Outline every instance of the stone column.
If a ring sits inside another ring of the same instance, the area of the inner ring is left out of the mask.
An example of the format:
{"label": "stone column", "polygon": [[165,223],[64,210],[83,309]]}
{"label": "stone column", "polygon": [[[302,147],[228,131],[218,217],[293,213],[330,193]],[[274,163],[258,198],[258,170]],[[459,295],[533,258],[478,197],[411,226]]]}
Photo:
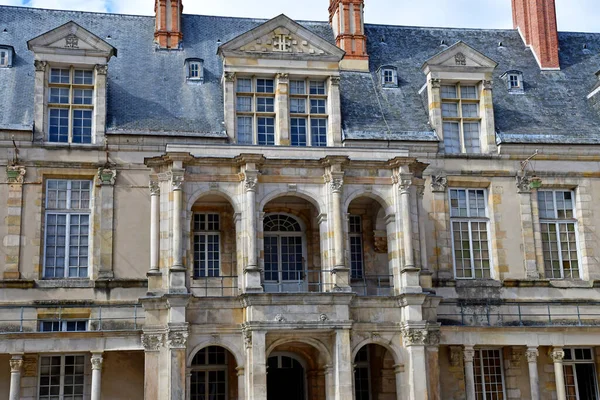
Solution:
{"label": "stone column", "polygon": [[432,240],[435,245],[433,253],[437,255],[437,275],[438,279],[451,279],[454,275],[453,271],[450,223],[449,220],[449,207],[447,199],[447,191],[448,181],[446,176],[440,175],[433,175],[431,178],[432,202],[432,211],[434,222],[434,232]]}
{"label": "stone column", "polygon": [[530,382],[531,394],[531,400],[540,400],[539,380],[537,362],[538,354],[539,356],[537,347],[529,347],[526,352],[526,356],[528,364]]}
{"label": "stone column", "polygon": [[256,194],[258,187],[258,178],[259,172],[254,168],[245,170],[244,175],[245,175],[244,186],[246,197],[246,234],[248,246],[247,259],[247,264],[244,270],[245,292],[262,292],[263,290],[261,283],[261,271],[258,264],[257,234],[258,230],[257,225]]}
{"label": "stone column", "polygon": [[245,370],[244,366],[239,366],[235,368],[237,369],[236,370],[238,389],[238,399],[242,400],[246,398],[245,391]]}
{"label": "stone column", "polygon": [[225,117],[224,124],[227,135],[231,143],[236,143],[237,141],[236,129],[235,94],[235,88],[236,74],[233,72],[224,72],[223,81],[223,90],[225,110]]}
{"label": "stone column", "polygon": [[427,215],[423,206],[424,192],[425,188],[423,179],[419,179],[418,185],[416,185],[416,197],[418,218],[419,234],[420,265],[420,285],[424,288],[430,288],[433,286],[432,279],[432,273],[429,268],[427,249],[427,236],[426,227]]}
{"label": "stone column", "polygon": [[475,351],[472,346],[465,346],[463,352],[465,372],[465,386],[466,396],[467,400],[476,400],[475,388],[474,367],[474,361]]}
{"label": "stone column", "polygon": [[151,180],[149,186],[150,190],[151,202],[150,222],[151,226],[150,239],[150,267],[149,271],[152,275],[159,272],[160,242],[160,188],[158,182],[159,181]]}
{"label": "stone column", "polygon": [[517,175],[517,190],[519,194],[520,208],[522,242],[524,254],[524,264],[526,277],[529,279],[539,279],[540,275],[538,271],[535,244],[534,228],[532,202],[532,196],[530,186],[530,178],[526,176],[521,177]]}
{"label": "stone column", "polygon": [[[8,231],[4,239],[5,266],[3,276],[4,279],[21,279],[20,262],[20,257],[22,225],[23,193],[23,186],[26,169],[24,166],[16,165],[10,165],[6,167],[8,187],[8,195],[6,223]],[[16,154],[13,161],[18,161]]]}
{"label": "stone column", "polygon": [[328,119],[328,131],[327,146],[335,146],[342,147],[341,113],[340,96],[340,91],[339,87],[340,83],[340,76],[331,76],[329,79],[329,89],[327,105],[329,118]]}
{"label": "stone column", "polygon": [[20,400],[21,398],[20,394],[21,388],[21,376],[23,364],[23,356],[19,354],[16,354],[11,357],[10,361],[11,376],[10,381],[10,385],[9,400]]}
{"label": "stone column", "polygon": [[563,367],[564,352],[562,348],[558,347],[553,347],[550,352],[550,356],[554,364],[555,378],[556,388],[557,400],[566,400],[566,394]]}
{"label": "stone column", "polygon": [[157,400],[161,399],[161,386],[161,381],[159,373],[162,364],[161,361],[161,351],[163,350],[164,342],[164,331],[144,329],[141,340],[144,348],[145,363],[144,384],[144,400]]}
{"label": "stone column", "polygon": [[186,270],[183,264],[183,232],[182,225],[184,170],[182,162],[175,162],[171,171],[172,197],[172,263],[169,272],[169,293],[186,293]]}
{"label": "stone column", "polygon": [[170,381],[169,400],[185,400],[186,368],[186,350],[188,335],[188,323],[178,323],[169,323],[167,338],[168,355],[169,365],[168,370],[170,374]]}
{"label": "stone column", "polygon": [[246,400],[267,400],[267,396],[266,341],[266,331],[246,330],[244,332],[246,348]]}
{"label": "stone column", "polygon": [[92,353],[91,361],[92,367],[92,372],[91,395],[91,400],[101,400],[101,379],[103,359],[102,353]]}
{"label": "stone column", "polygon": [[276,121],[276,132],[275,145],[281,145],[288,146],[291,144],[289,111],[289,77],[287,73],[278,73],[276,76],[276,90],[275,99]]}
{"label": "stone column", "polygon": [[327,364],[326,366],[325,364],[325,380],[326,396],[326,400],[329,400],[334,399],[335,393],[334,381],[333,372],[333,367],[331,364]]}
{"label": "stone column", "polygon": [[427,369],[427,373],[428,395],[427,400],[441,400],[440,368],[439,365],[439,333],[438,331],[437,339],[438,341],[436,345],[429,345],[426,347]]}
{"label": "stone column", "polygon": [[333,367],[334,371],[333,384],[335,388],[335,400],[347,400],[353,398],[353,363],[351,351],[350,336],[350,329],[336,329],[335,334],[334,363]]}
{"label": "stone column", "polygon": [[403,342],[409,356],[408,364],[409,396],[409,400],[420,400],[428,398],[427,383],[427,368],[425,350],[425,345],[427,342],[428,331],[424,324],[408,324],[402,327],[402,331]]}
{"label": "stone column", "polygon": [[403,382],[403,375],[402,375],[405,371],[405,366],[401,364],[394,364],[393,367],[394,367],[396,395],[396,400],[403,400],[403,396],[401,388],[402,388]]}
{"label": "stone column", "polygon": [[113,250],[114,216],[114,187],[117,174],[117,170],[113,167],[107,165],[98,169],[97,180],[99,187],[99,195],[100,199],[99,210],[99,227],[98,236],[100,245],[99,248],[99,256],[96,260],[98,268],[98,279],[110,279],[114,278],[113,265]]}
{"label": "stone column", "polygon": [[415,266],[414,253],[413,232],[411,210],[411,198],[410,194],[412,182],[412,175],[408,174],[401,174],[399,178],[400,202],[402,222],[404,257],[404,262],[401,269],[401,290],[405,293],[420,293],[422,290],[420,286],[419,275],[420,269]]}

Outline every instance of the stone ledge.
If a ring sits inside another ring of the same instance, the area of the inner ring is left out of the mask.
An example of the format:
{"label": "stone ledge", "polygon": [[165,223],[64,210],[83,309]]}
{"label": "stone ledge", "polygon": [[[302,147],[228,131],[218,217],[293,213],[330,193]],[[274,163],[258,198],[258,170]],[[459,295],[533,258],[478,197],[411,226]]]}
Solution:
{"label": "stone ledge", "polygon": [[33,280],[19,279],[11,279],[9,280],[0,280],[0,288],[5,289],[30,289],[35,287],[35,281]]}
{"label": "stone ledge", "polygon": [[585,289],[600,288],[600,280],[594,280],[590,281],[565,279],[558,280],[544,279],[506,279],[501,281],[486,279],[462,280],[458,279],[433,279],[433,288],[451,287],[462,288],[495,287],[502,288],[524,288],[533,287],[537,288],[541,287],[548,288],[581,288]]}

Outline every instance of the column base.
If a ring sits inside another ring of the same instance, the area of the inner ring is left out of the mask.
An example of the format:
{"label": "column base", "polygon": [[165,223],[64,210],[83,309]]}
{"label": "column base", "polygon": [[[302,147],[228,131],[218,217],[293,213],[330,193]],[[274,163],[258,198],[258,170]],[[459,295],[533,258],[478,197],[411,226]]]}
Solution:
{"label": "column base", "polygon": [[184,294],[188,293],[186,285],[186,278],[185,273],[186,275],[187,270],[181,266],[173,266],[169,271],[169,288],[168,292],[175,294]]}
{"label": "column base", "polygon": [[350,269],[343,265],[339,265],[334,267],[331,273],[333,277],[332,282],[333,280],[333,285],[332,292],[351,292],[352,290],[350,283]]}
{"label": "column base", "polygon": [[256,266],[247,266],[244,270],[244,283],[243,292],[248,293],[260,293],[265,292],[261,283],[261,272],[262,272],[260,268]]}

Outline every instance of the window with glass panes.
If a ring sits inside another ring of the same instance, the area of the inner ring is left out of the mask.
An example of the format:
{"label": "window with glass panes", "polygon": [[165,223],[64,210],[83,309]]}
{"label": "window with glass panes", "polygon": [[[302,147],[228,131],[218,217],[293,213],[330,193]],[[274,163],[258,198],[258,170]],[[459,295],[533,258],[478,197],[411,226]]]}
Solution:
{"label": "window with glass panes", "polygon": [[459,84],[453,85],[441,85],[442,109],[444,144],[446,153],[481,153],[480,128],[480,110],[478,85]]}
{"label": "window with glass panes", "polygon": [[362,226],[361,216],[355,215],[349,215],[349,230],[350,252],[350,256],[351,278],[359,279],[363,277],[364,268],[363,259],[363,249]]}
{"label": "window with glass panes", "polygon": [[194,214],[194,276],[198,278],[205,277],[218,277],[220,273],[220,225],[219,214],[211,213],[205,214]]}
{"label": "window with glass panes", "polygon": [[39,323],[39,332],[68,332],[87,331],[87,320],[40,320]]}
{"label": "window with glass panes", "polygon": [[88,277],[91,198],[92,182],[87,180],[66,180],[48,179],[46,183],[45,216],[44,229],[45,233],[44,252],[44,278],[81,278]]}
{"label": "window with glass panes", "polygon": [[292,79],[290,82],[289,99],[290,121],[290,137],[292,146],[326,146],[327,138],[327,94],[325,81],[309,80],[296,80]]}
{"label": "window with glass panes", "polygon": [[0,67],[4,67],[8,65],[8,51],[3,49],[0,49]]}
{"label": "window with glass panes", "polygon": [[83,355],[55,355],[51,356],[40,356],[39,365],[38,400],[84,400],[85,375],[85,361],[86,357]]}
{"label": "window with glass panes", "polygon": [[566,400],[598,400],[598,388],[596,376],[596,369],[592,348],[564,348],[563,368],[565,385]]}
{"label": "window with glass panes", "polygon": [[487,214],[487,197],[485,189],[450,189],[450,211],[453,245],[453,258],[456,278],[491,278],[491,268],[490,247],[488,229],[489,220]]}
{"label": "window with glass panes", "polygon": [[276,115],[275,106],[275,80],[270,78],[251,78],[239,77],[236,81],[236,122],[237,140],[239,144],[275,145],[275,119]]}
{"label": "window with glass panes", "polygon": [[94,74],[93,70],[83,70],[72,68],[51,68],[49,73],[48,88],[48,141],[60,143],[92,143],[93,110]]}
{"label": "window with glass panes", "polygon": [[538,204],[545,273],[547,278],[559,279],[564,278],[580,278],[580,271],[577,247],[577,221],[575,215],[575,195],[573,191],[558,190],[550,191],[541,189],[538,193]]}
{"label": "window with glass panes", "polygon": [[361,348],[356,355],[354,365],[354,378],[355,400],[370,400],[370,371],[369,348],[368,345]]}
{"label": "window with glass panes", "polygon": [[200,350],[193,359],[191,368],[190,391],[191,400],[227,400],[227,354],[224,348],[217,346],[210,346]]}
{"label": "window with glass panes", "polygon": [[475,391],[477,400],[502,400],[506,399],[504,384],[504,377],[501,349],[475,349],[474,365]]}
{"label": "window with glass panes", "polygon": [[509,81],[509,88],[518,88],[521,86],[520,83],[519,75],[515,74],[510,74],[508,75]]}

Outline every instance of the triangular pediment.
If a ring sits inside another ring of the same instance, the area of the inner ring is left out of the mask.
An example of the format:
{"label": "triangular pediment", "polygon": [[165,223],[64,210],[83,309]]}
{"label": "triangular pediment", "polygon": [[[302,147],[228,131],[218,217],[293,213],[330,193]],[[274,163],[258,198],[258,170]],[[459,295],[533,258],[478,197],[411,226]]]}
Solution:
{"label": "triangular pediment", "polygon": [[67,53],[76,55],[100,57],[105,57],[108,59],[118,52],[115,48],[103,40],[74,22],[71,21],[65,24],[28,41],[28,49],[37,54],[49,53],[54,54],[59,53],[63,54]]}
{"label": "triangular pediment", "polygon": [[435,55],[424,63],[422,69],[432,71],[436,70],[441,71],[458,70],[493,71],[498,64],[495,61],[469,46],[465,43],[460,41]]}
{"label": "triangular pediment", "polygon": [[303,57],[340,61],[346,52],[315,34],[286,16],[282,14],[235,38],[219,47],[219,54],[228,57],[243,57],[280,58],[303,58]]}

